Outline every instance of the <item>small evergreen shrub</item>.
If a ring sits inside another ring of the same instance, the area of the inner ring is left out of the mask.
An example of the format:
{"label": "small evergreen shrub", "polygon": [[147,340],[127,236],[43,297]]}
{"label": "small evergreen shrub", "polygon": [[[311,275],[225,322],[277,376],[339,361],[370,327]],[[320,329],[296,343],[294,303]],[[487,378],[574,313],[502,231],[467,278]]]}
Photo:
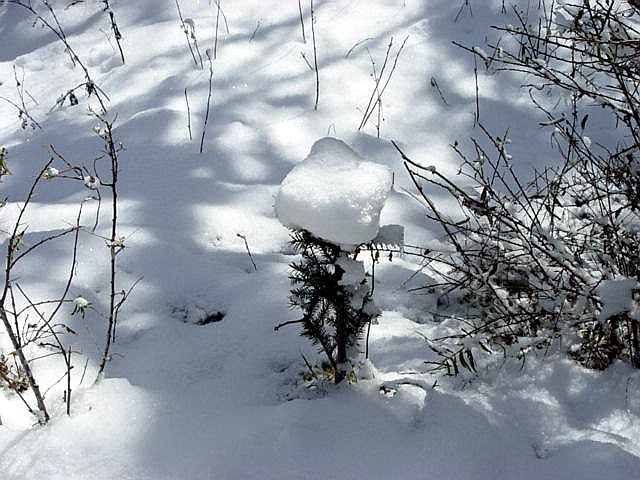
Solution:
{"label": "small evergreen shrub", "polygon": [[293,230],[291,245],[301,256],[300,261],[291,262],[292,272],[290,278],[292,285],[290,300],[291,306],[302,311],[303,317],[296,322],[302,325],[301,335],[309,338],[325,355],[333,375],[334,383],[340,383],[348,374],[349,351],[355,348],[365,329],[380,313],[373,302],[371,288],[362,262],[356,260],[359,250],[348,252],[336,245],[318,238],[305,230]]}

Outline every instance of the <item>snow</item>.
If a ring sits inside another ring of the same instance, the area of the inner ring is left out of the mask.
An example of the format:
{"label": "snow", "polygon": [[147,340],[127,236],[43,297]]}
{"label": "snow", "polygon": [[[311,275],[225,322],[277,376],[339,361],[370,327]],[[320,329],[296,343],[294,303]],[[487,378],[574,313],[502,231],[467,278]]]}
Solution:
{"label": "snow", "polygon": [[[478,374],[451,378],[425,373],[425,361],[436,359],[424,340],[453,333],[445,319],[436,321],[437,299],[417,289],[429,282],[419,257],[394,253],[392,262],[383,253],[375,269],[375,301],[382,314],[369,333],[369,359],[357,355],[358,383],[310,389],[303,379],[306,368],[302,355],[317,367],[323,359],[292,324],[274,333],[274,326],[300,317],[288,305],[290,263],[296,259],[287,243],[290,235],[273,210],[282,179],[299,166],[316,140],[328,135],[310,155],[326,166],[348,165],[349,177],[332,183],[324,167],[305,180],[313,190],[324,180],[340,194],[306,214],[308,194],[295,190],[292,224],[321,231],[351,245],[372,239],[380,245],[448,249],[440,232],[427,222],[391,138],[412,158],[446,175],[456,173],[459,160],[448,145],[480,134],[474,124],[476,86],[472,54],[451,44],[484,45],[492,24],[517,23],[512,14],[501,15],[502,1],[473,2],[473,16],[457,2],[442,0],[314,1],[320,84],[319,110],[314,110],[315,76],[300,55],[313,56],[308,2],[302,2],[307,41],[302,40],[297,2],[274,0],[223,0],[214,71],[212,108],[202,155],[198,151],[208,90],[208,69],[195,68],[172,0],[109,0],[123,36],[124,66],[100,2],[50,0],[69,39],[96,81],[109,95],[117,140],[124,144],[119,181],[119,236],[124,236],[126,248],[118,255],[118,293],[143,277],[121,308],[112,359],[102,380],[95,383],[106,330],[104,315],[109,305],[109,191],[89,180],[102,196],[102,203],[85,202],[75,278],[57,319],[76,331],[62,338],[73,350],[71,416],[64,411],[64,361],[48,348],[32,345],[33,367],[53,420],[40,428],[16,395],[0,387],[0,476],[1,480],[348,479],[539,479],[624,480],[640,478],[640,372],[618,362],[605,373],[583,369],[560,351],[529,353],[523,362],[497,355],[477,358]],[[0,252],[33,180],[50,156],[43,146],[52,145],[72,164],[84,163],[88,177],[105,172],[103,145],[92,131],[96,120],[85,113],[96,102],[78,94],[79,105],[50,110],[61,93],[83,81],[83,73],[69,61],[62,44],[23,10],[0,1],[0,96],[19,101],[13,67],[34,101],[25,96],[28,109],[43,128],[22,130],[16,109],[0,99],[0,147],[6,147],[12,175],[1,178],[0,195]],[[492,132],[508,131],[514,142],[509,148],[517,172],[528,174],[554,157],[540,115],[531,107],[521,78],[484,73],[481,62],[477,71],[482,123]],[[55,161],[23,218],[26,245],[74,225],[79,203],[92,194],[82,182],[64,180],[65,163]],[[64,290],[74,241],[69,235],[31,253],[21,261],[15,278],[34,302],[55,298]],[[374,69],[379,72],[391,36],[395,45],[410,35],[381,102],[379,138],[375,113],[361,131],[357,130],[374,85]],[[202,55],[215,44],[217,1],[180,0],[183,16],[194,20]],[[612,312],[629,298],[629,284],[605,286]],[[372,272],[368,251],[350,264],[347,281],[356,283],[364,271]],[[455,201],[432,197],[445,214],[455,214]],[[11,354],[10,342],[0,326],[0,353]],[[590,121],[584,132],[598,145]],[[435,77],[446,103],[428,80]],[[200,321],[214,315],[221,320],[204,325]],[[84,315],[70,315],[75,307],[84,308]],[[365,185],[350,193],[357,180]],[[352,193],[357,205],[344,201]]]}
{"label": "snow", "polygon": [[602,305],[601,311],[598,316],[598,319],[603,322],[612,317],[619,314],[630,313],[634,319],[638,314],[636,304],[634,300],[634,293],[640,289],[640,285],[637,280],[630,278],[619,278],[611,280],[603,280],[598,286],[596,290]]}
{"label": "snow", "polygon": [[73,301],[75,305],[79,308],[84,308],[88,306],[90,304],[89,303],[86,299],[81,296],[77,296]]}
{"label": "snow", "polygon": [[285,226],[307,230],[317,237],[339,245],[356,246],[371,240],[378,234],[380,214],[392,185],[392,172],[385,166],[364,160],[343,141],[334,138],[326,137],[315,142],[308,156],[291,170],[283,180],[277,195],[275,208],[279,219]]}
{"label": "snow", "polygon": [[342,285],[347,285],[358,286],[365,278],[365,274],[364,263],[361,261],[355,260],[348,256],[343,254],[336,262],[336,265],[340,267],[344,272],[339,284]]}
{"label": "snow", "polygon": [[405,230],[403,225],[393,224],[381,225],[377,236],[373,240],[374,244],[390,246],[401,247],[404,245],[405,237]]}

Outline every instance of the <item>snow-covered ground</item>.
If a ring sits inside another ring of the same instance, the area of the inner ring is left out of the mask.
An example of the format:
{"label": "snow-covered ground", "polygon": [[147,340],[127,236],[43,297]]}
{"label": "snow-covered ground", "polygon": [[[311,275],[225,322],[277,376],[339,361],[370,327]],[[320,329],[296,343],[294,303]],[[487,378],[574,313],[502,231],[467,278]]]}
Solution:
{"label": "snow-covered ground", "polygon": [[[340,138],[364,160],[387,166],[394,174],[394,185],[381,215],[381,224],[403,224],[407,243],[420,246],[438,242],[440,233],[426,221],[390,139],[395,139],[412,158],[447,172],[457,171],[457,159],[448,144],[480,134],[474,126],[476,88],[473,59],[450,41],[483,46],[491,23],[510,23],[511,16],[501,13],[502,0],[315,0],[314,7],[319,85],[318,108],[314,110],[316,90],[309,2],[303,1],[306,43],[302,39],[298,1],[224,0],[219,18],[215,1],[181,0],[182,17],[192,19],[205,69],[195,68],[173,0],[110,0],[121,33],[126,64],[122,64],[109,22],[98,1],[51,0],[70,43],[97,83],[109,96],[108,117],[116,119],[115,135],[127,148],[121,155],[119,232],[126,237],[126,248],[118,257],[118,289],[127,288],[143,276],[123,308],[105,379],[95,383],[106,326],[99,313],[108,310],[109,252],[101,238],[84,232],[80,238],[78,270],[70,295],[83,295],[95,308],[83,318],[66,309],[62,319],[78,333],[65,339],[74,350],[72,414],[64,414],[61,358],[48,357],[32,363],[53,418],[47,427],[38,427],[17,396],[0,389],[0,479],[421,479],[640,479],[640,373],[620,363],[603,373],[587,370],[555,353],[520,361],[482,358],[478,374],[451,378],[420,374],[430,353],[421,334],[436,338],[446,326],[432,322],[435,299],[407,291],[426,282],[410,256],[382,262],[376,269],[375,302],[384,312],[370,334],[370,362],[363,364],[357,384],[306,389],[304,357],[317,364],[322,358],[292,324],[274,333],[274,325],[298,318],[288,305],[289,235],[273,209],[281,180],[308,155],[315,141],[326,136]],[[25,92],[26,107],[43,129],[21,129],[17,109],[0,99],[0,146],[7,147],[12,175],[2,178],[0,197],[9,201],[0,211],[0,229],[12,222],[34,176],[49,158],[49,144],[71,162],[91,166],[102,147],[86,108],[96,102],[78,93],[79,105],[51,109],[62,93],[84,81],[81,69],[73,66],[62,44],[21,7],[0,2],[0,96],[19,103],[13,67]],[[480,120],[492,131],[510,130],[512,155],[521,174],[553,161],[548,132],[535,126],[541,119],[512,75],[487,76],[479,69]],[[90,193],[81,183],[54,179],[43,183],[26,214],[27,242],[73,224],[79,203]],[[63,290],[70,261],[71,238],[59,240],[27,256],[16,273],[20,284],[33,299],[50,299]],[[390,42],[390,65],[401,50],[381,104],[359,130]],[[211,109],[202,151],[198,153],[210,84],[205,50],[214,51]],[[97,235],[109,235],[109,212],[105,190]],[[83,219],[90,229],[97,206],[87,203]],[[0,352],[11,352],[10,340],[0,331]],[[211,315],[220,321],[197,324]]]}

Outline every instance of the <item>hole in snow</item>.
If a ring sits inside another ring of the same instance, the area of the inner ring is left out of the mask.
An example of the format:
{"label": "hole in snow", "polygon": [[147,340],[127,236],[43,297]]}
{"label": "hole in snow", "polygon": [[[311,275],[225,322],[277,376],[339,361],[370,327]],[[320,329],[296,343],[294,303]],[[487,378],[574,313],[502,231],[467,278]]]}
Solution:
{"label": "hole in snow", "polygon": [[208,315],[204,318],[196,322],[196,325],[206,325],[222,321],[226,314],[222,312],[217,311]]}

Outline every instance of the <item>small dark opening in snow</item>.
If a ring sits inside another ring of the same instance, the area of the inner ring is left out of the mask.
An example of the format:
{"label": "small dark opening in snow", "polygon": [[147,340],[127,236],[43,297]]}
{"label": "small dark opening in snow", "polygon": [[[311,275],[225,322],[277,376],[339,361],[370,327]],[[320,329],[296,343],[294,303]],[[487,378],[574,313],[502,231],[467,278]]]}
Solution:
{"label": "small dark opening in snow", "polygon": [[196,322],[197,325],[207,325],[213,323],[219,322],[224,318],[226,314],[223,312],[218,312],[220,311],[216,312],[215,312]]}

